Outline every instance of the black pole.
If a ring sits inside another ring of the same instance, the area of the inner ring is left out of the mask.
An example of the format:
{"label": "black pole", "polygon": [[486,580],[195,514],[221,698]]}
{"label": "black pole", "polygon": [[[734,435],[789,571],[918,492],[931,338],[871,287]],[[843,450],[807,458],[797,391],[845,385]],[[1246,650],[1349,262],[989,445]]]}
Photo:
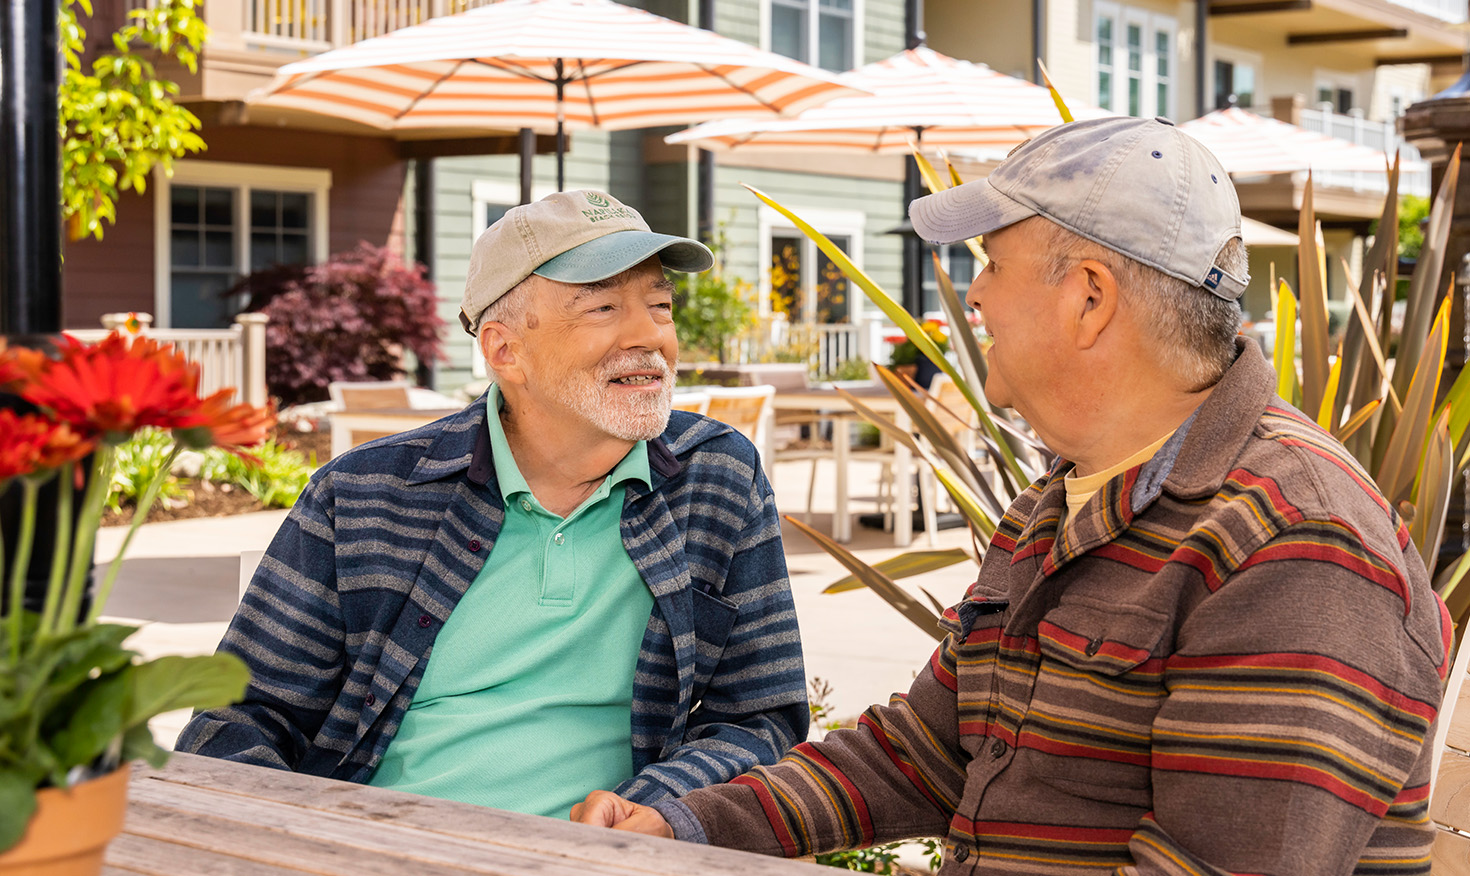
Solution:
{"label": "black pole", "polygon": [[923,23],[923,0],[905,0],[905,45],[907,49],[914,49],[924,45],[926,41],[926,36]]}
{"label": "black pole", "polygon": [[555,61],[556,83],[557,124],[556,137],[557,177],[557,192],[565,191],[565,170],[564,165],[565,155],[564,108],[564,90],[566,81],[563,72],[563,62],[560,58]]}
{"label": "black pole", "polygon": [[[435,229],[433,203],[434,177],[433,158],[417,158],[413,165],[414,178],[415,242],[415,260],[423,266],[425,278],[432,281],[435,275]],[[436,382],[436,365],[432,362],[418,361],[415,378],[419,386],[433,387]]]}
{"label": "black pole", "polygon": [[1209,7],[1206,0],[1197,0],[1195,10],[1195,93],[1196,117],[1203,116],[1208,110],[1206,90],[1207,54],[1208,43],[1207,30],[1209,15]]}
{"label": "black pole", "polygon": [[[903,304],[906,310],[917,318],[923,314],[923,242],[915,230],[902,235]],[[921,176],[915,159],[910,157],[906,160],[903,199],[905,216],[914,200],[924,195]]]}
{"label": "black pole", "polygon": [[57,51],[57,3],[32,0],[4,0],[0,20],[0,206],[4,219],[0,223],[0,335],[56,333],[61,330],[61,297],[60,152],[58,130],[59,57]]}
{"label": "black pole", "polygon": [[528,204],[532,201],[533,162],[536,149],[536,136],[532,128],[520,128],[519,133],[520,177],[520,204]]}
{"label": "black pole", "polygon": [[[697,233],[700,240],[709,244],[714,239],[715,219],[715,171],[716,165],[714,152],[699,148],[697,160],[697,178],[696,217]],[[698,26],[714,33],[715,29],[715,0],[698,0]]]}

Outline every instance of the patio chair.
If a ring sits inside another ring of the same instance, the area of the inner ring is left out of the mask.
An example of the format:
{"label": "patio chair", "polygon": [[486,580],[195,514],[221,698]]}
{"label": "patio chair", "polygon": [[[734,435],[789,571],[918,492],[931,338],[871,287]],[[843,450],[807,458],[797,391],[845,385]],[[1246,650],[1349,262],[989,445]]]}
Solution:
{"label": "patio chair", "polygon": [[673,396],[671,407],[672,409],[692,412],[706,415],[710,404],[710,397],[708,393],[703,391],[695,392],[676,392]]}
{"label": "patio chair", "polygon": [[[329,394],[338,412],[352,414],[375,411],[408,409],[412,407],[409,384],[404,381],[382,381],[360,382],[334,381],[329,384]],[[363,424],[344,426],[333,419],[331,456],[335,457],[360,444],[397,433],[403,429],[387,423],[375,425]]]}
{"label": "patio chair", "polygon": [[773,385],[745,387],[710,387],[704,390],[709,399],[706,415],[729,425],[749,438],[760,451],[768,473],[772,454],[769,446],[772,406],[771,401],[777,391]]}

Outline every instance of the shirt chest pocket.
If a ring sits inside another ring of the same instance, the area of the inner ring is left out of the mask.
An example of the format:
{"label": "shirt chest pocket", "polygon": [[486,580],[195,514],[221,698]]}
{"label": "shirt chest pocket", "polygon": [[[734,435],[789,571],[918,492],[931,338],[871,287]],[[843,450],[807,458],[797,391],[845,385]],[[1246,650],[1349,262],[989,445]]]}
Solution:
{"label": "shirt chest pocket", "polygon": [[695,669],[695,702],[701,697],[714,672],[720,663],[726,643],[735,623],[739,610],[734,603],[720,596],[693,589],[692,594],[696,646]]}
{"label": "shirt chest pocket", "polygon": [[1159,653],[1170,620],[1165,615],[1139,608],[1073,598],[1050,610],[1038,626],[1040,665],[1018,742],[1021,749],[1033,753],[1037,772],[1073,783],[1130,788],[1148,787],[1150,780],[1151,726],[1164,698],[1162,675],[1164,659]]}

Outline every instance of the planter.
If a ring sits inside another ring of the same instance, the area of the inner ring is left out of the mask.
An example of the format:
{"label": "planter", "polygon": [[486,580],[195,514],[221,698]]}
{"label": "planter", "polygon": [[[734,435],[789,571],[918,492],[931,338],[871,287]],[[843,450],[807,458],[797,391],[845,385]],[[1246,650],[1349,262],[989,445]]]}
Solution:
{"label": "planter", "polygon": [[918,364],[901,364],[891,366],[890,370],[899,375],[906,376],[911,379],[915,379],[917,374],[918,368]]}
{"label": "planter", "polygon": [[130,768],[125,764],[114,772],[67,789],[48,788],[37,792],[38,808],[19,844],[0,854],[0,876],[95,876],[101,872],[106,845],[122,830]]}

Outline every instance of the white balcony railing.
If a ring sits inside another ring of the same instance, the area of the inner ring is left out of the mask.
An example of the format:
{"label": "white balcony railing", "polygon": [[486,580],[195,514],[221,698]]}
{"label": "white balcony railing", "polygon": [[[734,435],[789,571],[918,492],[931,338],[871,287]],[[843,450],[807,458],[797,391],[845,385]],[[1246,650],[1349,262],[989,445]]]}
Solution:
{"label": "white balcony railing", "polygon": [[[1399,189],[1401,194],[1428,196],[1431,188],[1430,173],[1427,163],[1422,161],[1419,151],[1400,136],[1393,122],[1381,122],[1365,119],[1359,109],[1345,115],[1334,112],[1330,104],[1323,104],[1319,109],[1302,109],[1300,127],[1372,148],[1391,157],[1396,149],[1403,164],[1416,163],[1419,169],[1401,170]],[[1387,192],[1386,175],[1379,173],[1327,172],[1320,175],[1320,185],[1350,188],[1354,190]]]}
{"label": "white balcony railing", "polygon": [[1450,23],[1463,23],[1467,21],[1467,5],[1465,0],[1388,0],[1391,4],[1409,9],[1441,20]]}
{"label": "white balcony railing", "polygon": [[405,27],[420,24],[432,18],[455,14],[489,4],[493,0],[246,0],[244,29],[247,41],[257,45],[311,52],[323,51],[387,33]]}

